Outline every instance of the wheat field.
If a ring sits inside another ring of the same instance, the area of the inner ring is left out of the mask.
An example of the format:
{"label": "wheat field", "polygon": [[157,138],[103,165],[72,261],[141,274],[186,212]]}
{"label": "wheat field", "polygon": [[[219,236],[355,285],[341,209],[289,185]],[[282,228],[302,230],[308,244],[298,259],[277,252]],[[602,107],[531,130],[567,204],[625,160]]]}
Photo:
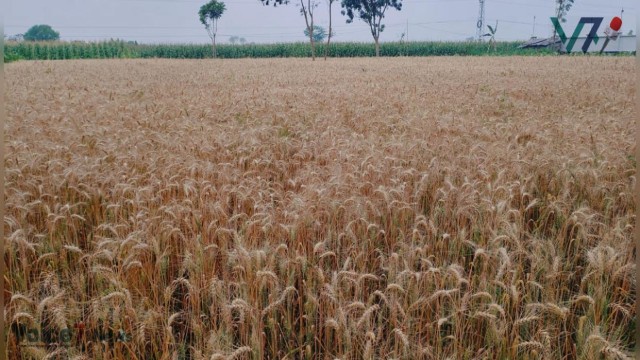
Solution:
{"label": "wheat field", "polygon": [[635,70],[633,58],[584,57],[380,58],[376,59],[168,60],[104,60],[12,63],[4,66],[8,92],[5,155],[5,319],[9,359],[627,359],[635,342],[634,188],[636,167],[633,111]]}

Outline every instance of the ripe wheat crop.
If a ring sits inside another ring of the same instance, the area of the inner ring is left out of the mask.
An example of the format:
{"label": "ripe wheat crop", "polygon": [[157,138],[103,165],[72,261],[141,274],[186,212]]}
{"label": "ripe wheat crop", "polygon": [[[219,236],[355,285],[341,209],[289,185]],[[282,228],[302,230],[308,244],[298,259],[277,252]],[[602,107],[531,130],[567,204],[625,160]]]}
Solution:
{"label": "ripe wheat crop", "polygon": [[[333,60],[312,62],[306,59],[250,60],[105,60],[13,63],[6,65],[8,112],[5,151],[5,259],[7,266],[5,312],[10,359],[475,359],[629,359],[635,336],[634,190],[636,161],[633,134],[634,66],[632,58],[566,57],[454,58]],[[41,339],[34,345],[24,332],[35,327]],[[65,329],[71,329],[70,340],[58,336]]]}

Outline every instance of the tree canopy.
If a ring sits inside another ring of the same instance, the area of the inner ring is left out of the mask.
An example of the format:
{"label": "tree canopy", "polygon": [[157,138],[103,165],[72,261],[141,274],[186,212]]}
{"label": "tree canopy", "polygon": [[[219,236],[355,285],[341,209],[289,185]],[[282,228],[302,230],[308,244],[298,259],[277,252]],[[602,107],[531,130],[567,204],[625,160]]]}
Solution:
{"label": "tree canopy", "polygon": [[[314,17],[314,13],[319,4],[319,0],[299,0],[300,14],[304,16],[305,21],[307,30],[305,34],[307,34],[310,40],[311,48],[312,59],[315,60],[316,56],[315,40],[313,36],[315,32]],[[272,3],[274,6],[281,5],[285,5],[289,3],[289,0],[258,0],[264,5],[268,5]]]}
{"label": "tree canopy", "polygon": [[566,16],[569,11],[574,4],[574,0],[556,0],[557,12],[557,18],[562,22],[566,22]]}
{"label": "tree canopy", "polygon": [[212,41],[212,49],[213,57],[216,58],[216,45],[217,23],[225,11],[226,7],[224,3],[220,1],[215,0],[211,0],[206,4],[202,6],[199,11],[199,17],[200,21],[205,27]]}
{"label": "tree canopy", "polygon": [[[317,25],[314,25],[313,33],[313,37],[315,42],[322,42],[327,37],[327,33],[325,29],[321,26]],[[309,29],[305,27],[304,31],[304,35],[309,38]]]}
{"label": "tree canopy", "polygon": [[261,1],[263,5],[270,5],[272,2],[273,6],[281,5],[285,5],[289,3],[289,0],[259,0]]}
{"label": "tree canopy", "polygon": [[199,11],[199,17],[202,24],[207,28],[213,26],[216,21],[221,17],[226,9],[226,7],[224,3],[216,0],[212,0],[201,7]]}
{"label": "tree canopy", "polygon": [[54,41],[59,40],[60,36],[59,32],[55,31],[51,26],[47,25],[33,25],[24,35],[24,40],[31,41]]}
{"label": "tree canopy", "polygon": [[347,16],[347,23],[352,23],[354,18],[357,17],[369,25],[371,33],[376,43],[376,55],[379,56],[379,38],[385,27],[382,23],[386,10],[390,8],[393,8],[399,11],[402,9],[402,0],[342,0],[341,4],[343,9],[342,14]]}

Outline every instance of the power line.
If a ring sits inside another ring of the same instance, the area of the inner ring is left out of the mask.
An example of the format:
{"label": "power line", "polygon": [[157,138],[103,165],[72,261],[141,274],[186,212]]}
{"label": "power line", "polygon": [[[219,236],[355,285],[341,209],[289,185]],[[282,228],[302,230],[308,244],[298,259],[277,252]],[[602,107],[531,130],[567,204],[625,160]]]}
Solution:
{"label": "power line", "polygon": [[[492,3],[497,3],[506,5],[523,6],[542,8],[548,9],[551,6],[535,3],[527,3],[511,1],[492,0]],[[604,9],[602,8],[612,9],[610,10],[616,9],[617,12],[619,8],[617,5],[609,5],[595,4],[589,3],[577,2],[575,6],[583,6]],[[635,10],[634,6],[626,8],[627,9]]]}
{"label": "power line", "polygon": [[470,34],[461,33],[448,30],[445,30],[431,27],[423,25],[415,25],[417,26],[426,29],[439,32],[447,33],[455,35],[463,36],[468,37],[469,35]]}
{"label": "power line", "polygon": [[496,19],[489,19],[492,21],[498,21],[501,23],[506,23],[513,24],[530,26],[535,24],[532,22],[514,21],[510,20]]}
{"label": "power line", "polygon": [[[93,35],[81,34],[65,34],[63,38],[111,38],[116,37],[154,39],[173,38],[203,38],[206,36],[201,33],[187,34],[167,34],[145,35],[111,34],[106,35],[100,34]],[[189,30],[201,30],[201,27],[187,26],[140,26],[142,25],[130,26],[123,25],[117,26],[103,26],[95,25],[79,26],[60,26],[57,28],[68,29],[79,29],[83,30],[94,29],[143,29],[166,30],[186,29]],[[467,22],[472,23],[474,18],[467,18],[465,19],[456,19],[425,22],[409,22],[408,25],[443,33],[468,37],[468,33],[457,32],[433,27],[428,25],[463,23]],[[298,36],[300,31],[287,31],[267,34],[260,32],[247,32],[219,33],[218,35],[222,37],[231,36],[237,36],[263,38],[273,38],[287,36]],[[368,33],[370,29],[364,28],[355,28],[351,25],[336,26],[336,28],[345,30],[338,32],[338,35],[345,35],[361,33]],[[242,29],[259,29],[268,28],[291,29],[298,29],[298,26],[281,26],[277,27],[261,26],[241,26]],[[401,23],[396,23],[386,24],[387,28],[405,28],[407,25],[406,21]],[[501,22],[520,25],[530,25],[533,23],[517,21],[497,19]],[[25,25],[10,24],[5,26],[11,28],[24,27]]]}
{"label": "power line", "polygon": [[[109,0],[109,2],[132,3],[140,2],[145,3],[151,2],[154,3],[165,3],[178,5],[183,4],[202,4],[203,0]],[[432,3],[436,4],[441,3],[464,2],[474,2],[477,0],[404,0],[402,4],[417,4]],[[518,5],[549,8],[549,7],[541,4],[506,1],[496,1],[498,0],[492,2],[510,5]],[[580,1],[580,2],[575,5],[599,8],[612,8],[615,6]],[[260,5],[259,0],[234,0],[232,1],[228,1],[227,5],[242,4]],[[635,10],[633,6],[626,9]]]}
{"label": "power line", "polygon": [[[56,28],[65,29],[169,29],[173,30],[178,29],[201,30],[205,27],[191,26],[148,26],[138,25],[134,26],[120,25],[110,26],[88,25],[84,26],[80,25],[65,25],[61,26],[55,26]],[[284,28],[292,29],[297,29],[301,26],[243,26],[225,26],[225,28],[261,29],[286,29]],[[5,27],[11,27],[15,28],[24,27],[29,27],[32,25],[20,25],[14,24],[12,25],[5,25]],[[333,25],[332,28],[347,28],[352,26],[346,25],[341,25],[339,26]],[[386,26],[394,26],[398,24],[390,24]]]}
{"label": "power line", "polygon": [[[152,2],[156,3],[160,2],[176,4],[188,3],[201,4],[204,2],[201,0],[111,0],[108,2],[121,2],[125,3],[146,2]],[[418,4],[429,3],[441,3],[464,2],[470,2],[476,0],[403,0],[403,4],[410,3]],[[225,3],[226,5],[241,4],[252,4],[261,5],[259,0],[236,0]]]}
{"label": "power line", "polygon": [[[95,25],[70,25],[68,26],[56,26],[56,28],[100,29],[112,29],[110,28],[119,29],[119,28],[128,29],[195,29],[201,30],[204,27],[194,26],[149,26],[137,25],[133,26],[125,25],[105,26]],[[438,24],[455,23],[473,21],[473,18],[468,18],[464,19],[442,20],[425,22],[409,23],[411,25],[419,25]],[[286,28],[297,29],[301,27],[297,26],[246,26],[235,26],[238,27],[250,29],[277,28]],[[406,22],[397,22],[395,23],[386,24],[387,27],[406,25]],[[9,24],[4,27],[27,27],[31,25],[19,24]],[[340,25],[338,26],[334,25],[333,28],[353,28],[353,25]],[[224,26],[228,28],[233,28],[234,26]]]}
{"label": "power line", "polygon": [[[445,20],[413,23],[409,22],[386,24],[387,28],[394,28],[415,26],[429,30],[467,37],[471,34],[435,28],[428,25],[436,24],[450,24],[477,21],[477,34],[479,38],[485,23],[484,12],[485,0],[403,0],[404,4],[444,3],[448,4],[454,2],[480,2],[480,14],[478,19]],[[301,28],[297,26],[264,26],[226,25],[225,30],[234,34],[218,34],[222,36],[242,36],[262,38],[274,38],[284,36],[298,36]],[[203,27],[195,26],[150,26],[136,25],[132,26],[124,25],[111,26],[89,25],[64,25],[55,27],[62,29],[76,29],[80,31],[94,29],[142,29],[175,31],[176,30],[196,30],[201,31]],[[178,34],[174,33],[165,35],[138,35],[122,34],[100,35],[88,35],[85,33],[76,35],[64,35],[63,38],[112,38],[117,36],[129,38],[151,38],[155,39],[170,38],[204,38],[204,34]],[[111,2],[129,3],[144,2],[178,4],[200,4],[204,0],[107,0]],[[338,35],[369,33],[367,28],[356,28],[352,25],[334,25],[333,28],[338,30]],[[549,6],[539,3],[498,0],[493,0],[489,3],[517,6],[525,6],[549,9]],[[619,11],[619,7],[609,4],[603,4],[585,3],[581,0],[577,5]],[[238,4],[254,4],[261,6],[259,0],[230,0],[227,5]],[[501,23],[530,26],[535,23],[498,19]],[[31,25],[5,24],[5,28],[27,28]],[[272,33],[260,32],[261,29],[280,29],[282,32]],[[634,7],[628,7],[624,9],[634,11]]]}

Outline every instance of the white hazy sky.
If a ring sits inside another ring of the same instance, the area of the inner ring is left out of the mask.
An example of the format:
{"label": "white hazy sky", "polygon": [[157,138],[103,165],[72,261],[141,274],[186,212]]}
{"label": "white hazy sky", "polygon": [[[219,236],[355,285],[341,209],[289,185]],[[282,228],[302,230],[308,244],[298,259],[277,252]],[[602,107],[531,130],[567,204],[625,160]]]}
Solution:
{"label": "white hazy sky", "polygon": [[[149,43],[204,43],[209,41],[206,32],[198,20],[197,11],[207,0],[9,0],[4,12],[5,35],[23,33],[33,24],[48,24],[61,33],[62,40],[99,40],[113,38]],[[397,41],[408,26],[410,40],[463,40],[475,34],[479,9],[478,0],[404,0],[402,11],[389,10],[384,22],[388,26],[381,37],[381,41]],[[299,14],[299,8],[293,4],[280,7],[262,6],[259,0],[226,0],[227,10],[219,23],[219,42],[227,42],[231,35],[244,37],[248,41],[257,43],[303,41],[304,18]],[[549,17],[554,15],[555,0],[486,0],[485,11],[486,23],[492,25],[499,21],[497,40],[526,40],[533,34],[535,21],[535,35],[539,37],[550,36],[552,29]],[[620,14],[623,8],[623,31],[636,30],[638,0],[576,0],[576,4],[570,12],[565,27],[570,34],[581,16],[605,17],[600,34],[612,17]],[[372,41],[367,25],[358,20],[346,25],[339,0],[334,5],[333,20],[336,36],[334,41]],[[320,0],[320,6],[316,11],[316,23],[325,27],[328,23],[328,8],[325,0]]]}

